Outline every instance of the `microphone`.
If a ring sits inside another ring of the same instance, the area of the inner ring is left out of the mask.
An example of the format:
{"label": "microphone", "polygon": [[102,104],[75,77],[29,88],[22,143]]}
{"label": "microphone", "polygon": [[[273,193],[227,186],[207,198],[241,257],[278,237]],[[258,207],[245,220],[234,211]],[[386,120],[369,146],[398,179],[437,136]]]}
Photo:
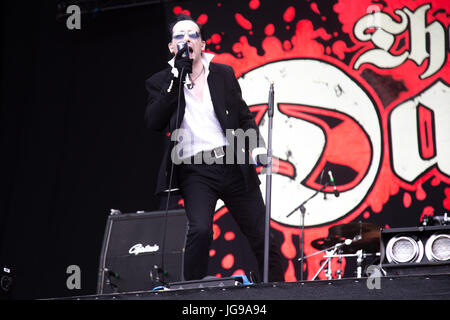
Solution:
{"label": "microphone", "polygon": [[[189,48],[187,43],[183,41],[181,41],[177,43],[178,52],[179,51],[185,48],[185,50],[181,56],[183,58],[188,58],[189,56]],[[193,87],[192,82],[188,73],[186,73],[185,80],[185,84],[187,85],[188,89],[192,89]]]}
{"label": "microphone", "polygon": [[[322,184],[323,180],[323,176],[324,172],[325,169],[322,169],[320,176],[320,180],[319,184],[323,185]],[[324,200],[327,200],[327,196],[326,192],[322,193],[324,194]],[[325,186],[321,187],[324,188],[325,188]]]}
{"label": "microphone", "polygon": [[332,170],[328,171],[329,176],[330,178],[330,182],[333,187],[335,196],[338,197],[339,197],[340,194],[336,187],[334,180],[333,175],[331,171]]}

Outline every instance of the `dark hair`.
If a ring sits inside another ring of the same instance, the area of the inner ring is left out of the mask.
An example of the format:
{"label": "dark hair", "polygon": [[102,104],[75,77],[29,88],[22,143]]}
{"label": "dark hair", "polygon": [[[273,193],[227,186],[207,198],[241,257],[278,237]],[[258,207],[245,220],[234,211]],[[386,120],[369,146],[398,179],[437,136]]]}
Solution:
{"label": "dark hair", "polygon": [[202,25],[195,21],[191,16],[184,14],[178,14],[173,21],[173,22],[170,23],[169,26],[168,32],[170,40],[172,39],[173,28],[178,22],[188,20],[186,21],[191,21],[197,25],[200,31],[201,39],[204,41],[206,41],[205,33]]}

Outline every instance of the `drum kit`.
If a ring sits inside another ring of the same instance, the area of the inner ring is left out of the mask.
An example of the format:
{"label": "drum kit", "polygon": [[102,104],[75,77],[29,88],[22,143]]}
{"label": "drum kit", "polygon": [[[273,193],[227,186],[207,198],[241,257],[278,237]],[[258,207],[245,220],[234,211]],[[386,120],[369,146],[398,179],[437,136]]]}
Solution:
{"label": "drum kit", "polygon": [[381,228],[374,224],[359,221],[352,223],[336,225],[328,229],[328,237],[317,239],[311,242],[311,246],[319,251],[303,258],[306,259],[312,256],[325,252],[324,261],[312,280],[315,280],[326,266],[326,275],[328,280],[333,279],[331,267],[331,258],[338,258],[339,266],[339,270],[336,272],[338,280],[342,278],[341,262],[343,257],[356,257],[357,267],[357,278],[362,278],[362,265],[365,260],[370,257],[380,257],[380,242]]}

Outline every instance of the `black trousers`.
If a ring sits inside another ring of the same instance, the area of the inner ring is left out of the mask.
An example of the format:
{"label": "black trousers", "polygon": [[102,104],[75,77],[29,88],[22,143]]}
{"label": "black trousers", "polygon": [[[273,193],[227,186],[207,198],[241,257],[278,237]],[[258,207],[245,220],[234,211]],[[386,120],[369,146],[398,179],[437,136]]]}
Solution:
{"label": "black trousers", "polygon": [[[265,207],[259,187],[247,192],[242,172],[237,164],[230,164],[181,164],[178,169],[180,189],[184,202],[189,225],[184,256],[184,276],[186,280],[202,279],[207,275],[209,252],[213,234],[212,229],[213,217],[217,200],[222,199],[225,205],[237,223],[243,233],[247,238],[256,258],[259,270],[254,270],[258,276],[257,281],[263,281],[265,222]],[[269,257],[269,281],[283,281],[280,247],[276,245],[270,236]]]}

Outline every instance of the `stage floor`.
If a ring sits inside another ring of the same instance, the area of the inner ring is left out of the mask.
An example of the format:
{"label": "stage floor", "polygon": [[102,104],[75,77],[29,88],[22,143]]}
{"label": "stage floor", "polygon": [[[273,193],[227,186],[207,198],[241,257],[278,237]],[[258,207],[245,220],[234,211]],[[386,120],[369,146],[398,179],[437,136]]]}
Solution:
{"label": "stage floor", "polygon": [[379,277],[379,282],[373,278],[349,278],[337,280],[323,280],[296,282],[287,282],[230,286],[218,287],[212,287],[158,291],[147,291],[93,295],[79,296],[60,298],[64,300],[172,300],[227,300],[231,301],[268,300],[450,300],[450,273],[443,274],[396,276]]}

